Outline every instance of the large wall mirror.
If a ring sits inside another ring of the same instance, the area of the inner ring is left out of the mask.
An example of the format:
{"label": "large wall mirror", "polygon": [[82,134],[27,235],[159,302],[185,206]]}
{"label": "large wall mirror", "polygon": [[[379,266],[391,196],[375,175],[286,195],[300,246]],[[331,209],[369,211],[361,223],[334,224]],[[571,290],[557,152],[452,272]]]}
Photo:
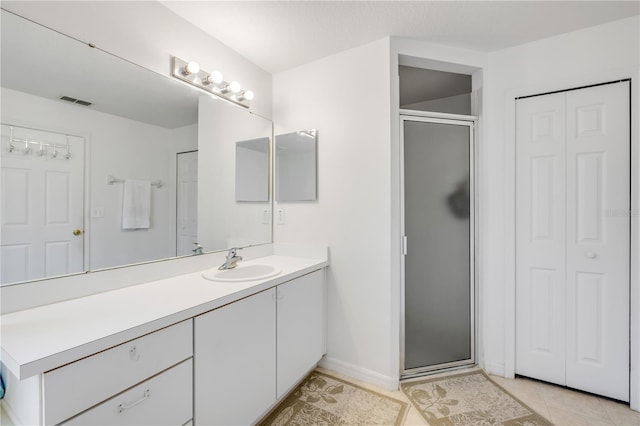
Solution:
{"label": "large wall mirror", "polygon": [[[260,139],[267,142],[269,154],[273,127],[271,122],[245,109],[211,97],[183,83],[156,73],[1,9],[1,123],[0,160],[2,168],[0,195],[1,284],[10,284],[72,273],[97,270],[191,254],[197,241],[205,252],[272,242],[271,197],[254,202],[237,202],[235,196],[235,142]],[[269,188],[269,174],[260,173],[260,187]]]}

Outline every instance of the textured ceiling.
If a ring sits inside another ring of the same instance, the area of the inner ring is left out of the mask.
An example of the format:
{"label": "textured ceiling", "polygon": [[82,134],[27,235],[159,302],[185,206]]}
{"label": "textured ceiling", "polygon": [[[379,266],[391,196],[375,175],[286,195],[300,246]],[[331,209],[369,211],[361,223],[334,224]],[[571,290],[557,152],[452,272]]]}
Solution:
{"label": "textured ceiling", "polygon": [[268,72],[275,73],[387,36],[396,36],[420,39],[441,44],[489,52],[639,14],[640,2],[636,1],[161,1],[165,6],[241,54]]}

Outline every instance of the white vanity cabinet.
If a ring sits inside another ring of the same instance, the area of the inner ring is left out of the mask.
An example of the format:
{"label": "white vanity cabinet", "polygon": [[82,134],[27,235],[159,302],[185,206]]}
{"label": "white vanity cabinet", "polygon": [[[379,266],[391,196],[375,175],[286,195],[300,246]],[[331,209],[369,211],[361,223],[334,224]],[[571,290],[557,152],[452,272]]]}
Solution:
{"label": "white vanity cabinet", "polygon": [[143,425],[182,425],[192,419],[192,388],[193,370],[192,366],[193,338],[192,320],[189,319],[41,374],[23,382],[11,380],[7,389],[11,393],[9,410],[16,424],[40,424],[51,425],[64,424],[93,425]]}
{"label": "white vanity cabinet", "polygon": [[66,426],[76,425],[80,426],[95,425],[119,425],[178,426],[186,423],[192,419],[192,381],[193,373],[192,360],[191,358],[145,381],[134,387],[63,423]]}
{"label": "white vanity cabinet", "polygon": [[196,425],[245,425],[254,423],[263,415],[316,365],[325,352],[326,299],[323,268],[262,292],[196,317],[194,326],[195,349],[194,354],[195,406],[194,421]]}
{"label": "white vanity cabinet", "polygon": [[[277,254],[261,258],[257,264],[269,264],[283,271],[276,277],[252,281],[214,282],[203,278],[200,272],[170,278],[5,314],[1,316],[2,346],[0,373],[5,378],[6,391],[1,408],[14,425],[226,425],[254,423],[267,413],[318,363],[325,352],[326,319],[325,250],[315,252],[303,247],[301,251],[314,256],[300,257]],[[279,250],[294,250],[283,245]]]}
{"label": "white vanity cabinet", "polygon": [[194,419],[196,425],[249,425],[275,402],[276,377],[274,373],[276,358],[276,319],[275,288],[272,288],[201,315],[195,318],[194,327],[195,348],[194,355],[195,408]]}
{"label": "white vanity cabinet", "polygon": [[324,273],[324,269],[306,275],[278,286],[277,293],[277,396],[278,400],[286,395],[299,380],[314,367],[326,352],[326,295]]}
{"label": "white vanity cabinet", "polygon": [[[192,356],[192,322],[187,320],[72,363],[43,374],[43,388],[44,424],[57,424],[72,416],[109,398],[179,363]],[[120,411],[122,422],[115,418],[110,422],[101,424],[132,424],[124,419],[135,409]],[[155,392],[144,399],[145,406],[154,401]],[[180,424],[190,420],[188,416]],[[138,404],[140,409],[144,404]]]}

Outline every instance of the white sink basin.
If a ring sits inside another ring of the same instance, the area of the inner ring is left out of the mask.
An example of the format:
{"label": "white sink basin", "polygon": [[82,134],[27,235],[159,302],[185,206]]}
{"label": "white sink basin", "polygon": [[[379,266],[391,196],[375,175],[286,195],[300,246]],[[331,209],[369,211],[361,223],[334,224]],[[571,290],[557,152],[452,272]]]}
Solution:
{"label": "white sink basin", "polygon": [[275,267],[270,265],[256,264],[249,265],[240,265],[233,269],[222,270],[212,269],[206,271],[202,274],[203,278],[214,281],[225,282],[238,282],[260,280],[276,276],[281,273],[281,269]]}

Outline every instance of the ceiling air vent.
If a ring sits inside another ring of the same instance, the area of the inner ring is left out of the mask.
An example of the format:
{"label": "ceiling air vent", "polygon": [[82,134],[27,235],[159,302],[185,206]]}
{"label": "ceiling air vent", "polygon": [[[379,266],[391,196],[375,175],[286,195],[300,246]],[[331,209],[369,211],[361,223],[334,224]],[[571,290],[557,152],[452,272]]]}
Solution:
{"label": "ceiling air vent", "polygon": [[87,101],[81,100],[74,98],[66,96],[61,96],[60,99],[65,101],[81,105],[85,106],[89,106],[93,104],[92,103]]}

